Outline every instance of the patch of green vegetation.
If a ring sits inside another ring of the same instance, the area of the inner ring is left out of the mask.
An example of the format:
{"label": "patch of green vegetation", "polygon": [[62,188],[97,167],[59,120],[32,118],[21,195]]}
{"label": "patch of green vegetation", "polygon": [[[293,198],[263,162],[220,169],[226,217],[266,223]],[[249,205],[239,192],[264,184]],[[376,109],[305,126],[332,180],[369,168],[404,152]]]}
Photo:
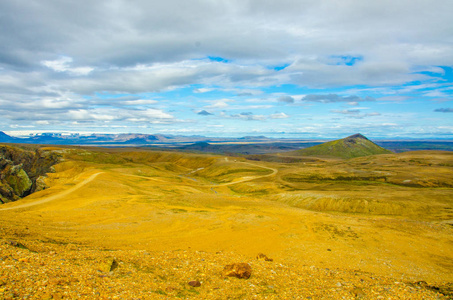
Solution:
{"label": "patch of green vegetation", "polygon": [[168,296],[167,295],[167,293],[162,290],[163,289],[159,289],[154,291],[153,292],[160,295]]}
{"label": "patch of green vegetation", "polygon": [[296,155],[305,156],[333,157],[338,158],[348,159],[358,157],[381,154],[391,154],[392,152],[377,145],[369,140],[365,137],[360,134],[358,134],[342,139],[329,142],[303,149],[292,152]]}
{"label": "patch of green vegetation", "polygon": [[111,164],[116,165],[120,164],[122,165],[128,163],[129,161],[117,155],[113,155],[109,153],[99,152],[78,151],[69,156],[73,159],[87,162],[105,164]]}
{"label": "patch of green vegetation", "polygon": [[228,188],[234,192],[238,194],[253,194],[258,196],[259,195],[266,195],[270,194],[273,189],[264,184],[263,185],[257,184],[245,183],[241,183],[243,184],[238,184],[232,185]]}

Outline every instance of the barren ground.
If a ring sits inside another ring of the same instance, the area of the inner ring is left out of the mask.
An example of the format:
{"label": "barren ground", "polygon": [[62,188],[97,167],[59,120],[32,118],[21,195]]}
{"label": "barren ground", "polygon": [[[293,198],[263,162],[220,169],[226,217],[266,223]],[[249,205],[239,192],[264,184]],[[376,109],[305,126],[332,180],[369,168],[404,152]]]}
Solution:
{"label": "barren ground", "polygon": [[[148,151],[48,149],[60,153],[65,159],[48,178],[50,188],[0,207],[0,299],[59,299],[169,299],[175,297],[201,299],[446,299],[452,298],[453,266],[453,157],[450,152],[419,152],[385,155],[342,161],[324,161],[288,164],[249,162],[239,158]],[[245,261],[253,267],[250,279],[224,278],[220,275],[224,265]],[[264,253],[274,261],[256,260],[257,253]],[[188,282],[197,280],[202,284],[198,287],[191,287]]]}

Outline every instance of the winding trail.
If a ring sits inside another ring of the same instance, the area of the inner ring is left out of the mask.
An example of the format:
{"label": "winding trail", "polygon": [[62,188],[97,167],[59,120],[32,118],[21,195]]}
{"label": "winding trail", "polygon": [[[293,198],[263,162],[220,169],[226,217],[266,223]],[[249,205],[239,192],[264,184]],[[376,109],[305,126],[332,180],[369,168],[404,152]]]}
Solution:
{"label": "winding trail", "polygon": [[15,206],[1,209],[0,210],[1,211],[17,209],[29,207],[45,203],[55,200],[68,195],[87,184],[94,180],[96,177],[105,172],[99,172],[94,174],[93,174],[89,177],[81,182],[70,188],[62,192],[40,200],[33,202]]}
{"label": "winding trail", "polygon": [[241,180],[225,183],[214,185],[207,185],[210,187],[214,187],[227,186],[239,183],[241,183],[257,179],[262,178],[269,177],[274,175],[277,174],[278,170],[274,168],[267,167],[260,165],[252,163],[246,162],[241,162],[239,163],[251,165],[253,166],[267,169],[272,170],[272,173],[265,175],[257,176],[253,176],[245,178]]}
{"label": "winding trail", "polygon": [[[6,208],[1,208],[0,211],[12,210],[17,209],[25,208],[45,203],[67,196],[80,188],[94,180],[96,177],[105,172],[100,172],[93,174],[89,177],[81,182],[70,188],[62,192],[40,200],[33,202],[14,206]],[[227,186],[245,182],[261,178],[269,177],[277,174],[278,170],[274,168],[267,167],[256,164],[245,162],[240,162],[240,163],[254,166],[267,169],[272,170],[272,173],[260,176],[255,176],[247,177],[243,179],[236,181],[226,183],[211,185],[201,185],[199,186],[212,187],[216,187]],[[166,182],[161,180],[153,178],[129,174],[122,174],[124,175],[146,179],[153,180],[161,182]]]}

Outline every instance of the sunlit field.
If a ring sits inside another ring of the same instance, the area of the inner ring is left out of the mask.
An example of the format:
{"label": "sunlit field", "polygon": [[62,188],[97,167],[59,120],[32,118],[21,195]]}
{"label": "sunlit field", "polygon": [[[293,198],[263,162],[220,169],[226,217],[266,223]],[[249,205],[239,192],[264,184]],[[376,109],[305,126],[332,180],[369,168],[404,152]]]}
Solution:
{"label": "sunlit field", "polygon": [[453,152],[432,151],[377,155],[346,160],[334,159],[321,159],[296,163],[276,163],[246,160],[242,158],[169,152],[143,151],[127,149],[95,149],[47,148],[61,155],[61,163],[55,166],[55,173],[48,174],[47,183],[50,188],[35,193],[19,201],[2,205],[0,211],[1,233],[3,239],[33,244],[76,245],[106,251],[154,251],[161,254],[167,251],[182,251],[210,253],[229,253],[253,261],[258,253],[264,253],[278,263],[292,265],[295,271],[310,267],[370,273],[391,278],[395,281],[410,282],[424,281],[439,285],[453,281]]}

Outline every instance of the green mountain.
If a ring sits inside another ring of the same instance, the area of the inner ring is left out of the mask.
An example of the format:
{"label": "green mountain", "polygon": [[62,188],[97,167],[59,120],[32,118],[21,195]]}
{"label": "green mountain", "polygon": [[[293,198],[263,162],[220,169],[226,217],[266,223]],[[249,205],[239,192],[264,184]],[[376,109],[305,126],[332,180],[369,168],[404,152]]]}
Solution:
{"label": "green mountain", "polygon": [[328,142],[322,144],[307,148],[291,152],[291,154],[302,156],[313,156],[328,157],[343,158],[345,159],[380,154],[388,154],[392,152],[375,144],[364,136],[360,134],[357,134],[341,139]]}

